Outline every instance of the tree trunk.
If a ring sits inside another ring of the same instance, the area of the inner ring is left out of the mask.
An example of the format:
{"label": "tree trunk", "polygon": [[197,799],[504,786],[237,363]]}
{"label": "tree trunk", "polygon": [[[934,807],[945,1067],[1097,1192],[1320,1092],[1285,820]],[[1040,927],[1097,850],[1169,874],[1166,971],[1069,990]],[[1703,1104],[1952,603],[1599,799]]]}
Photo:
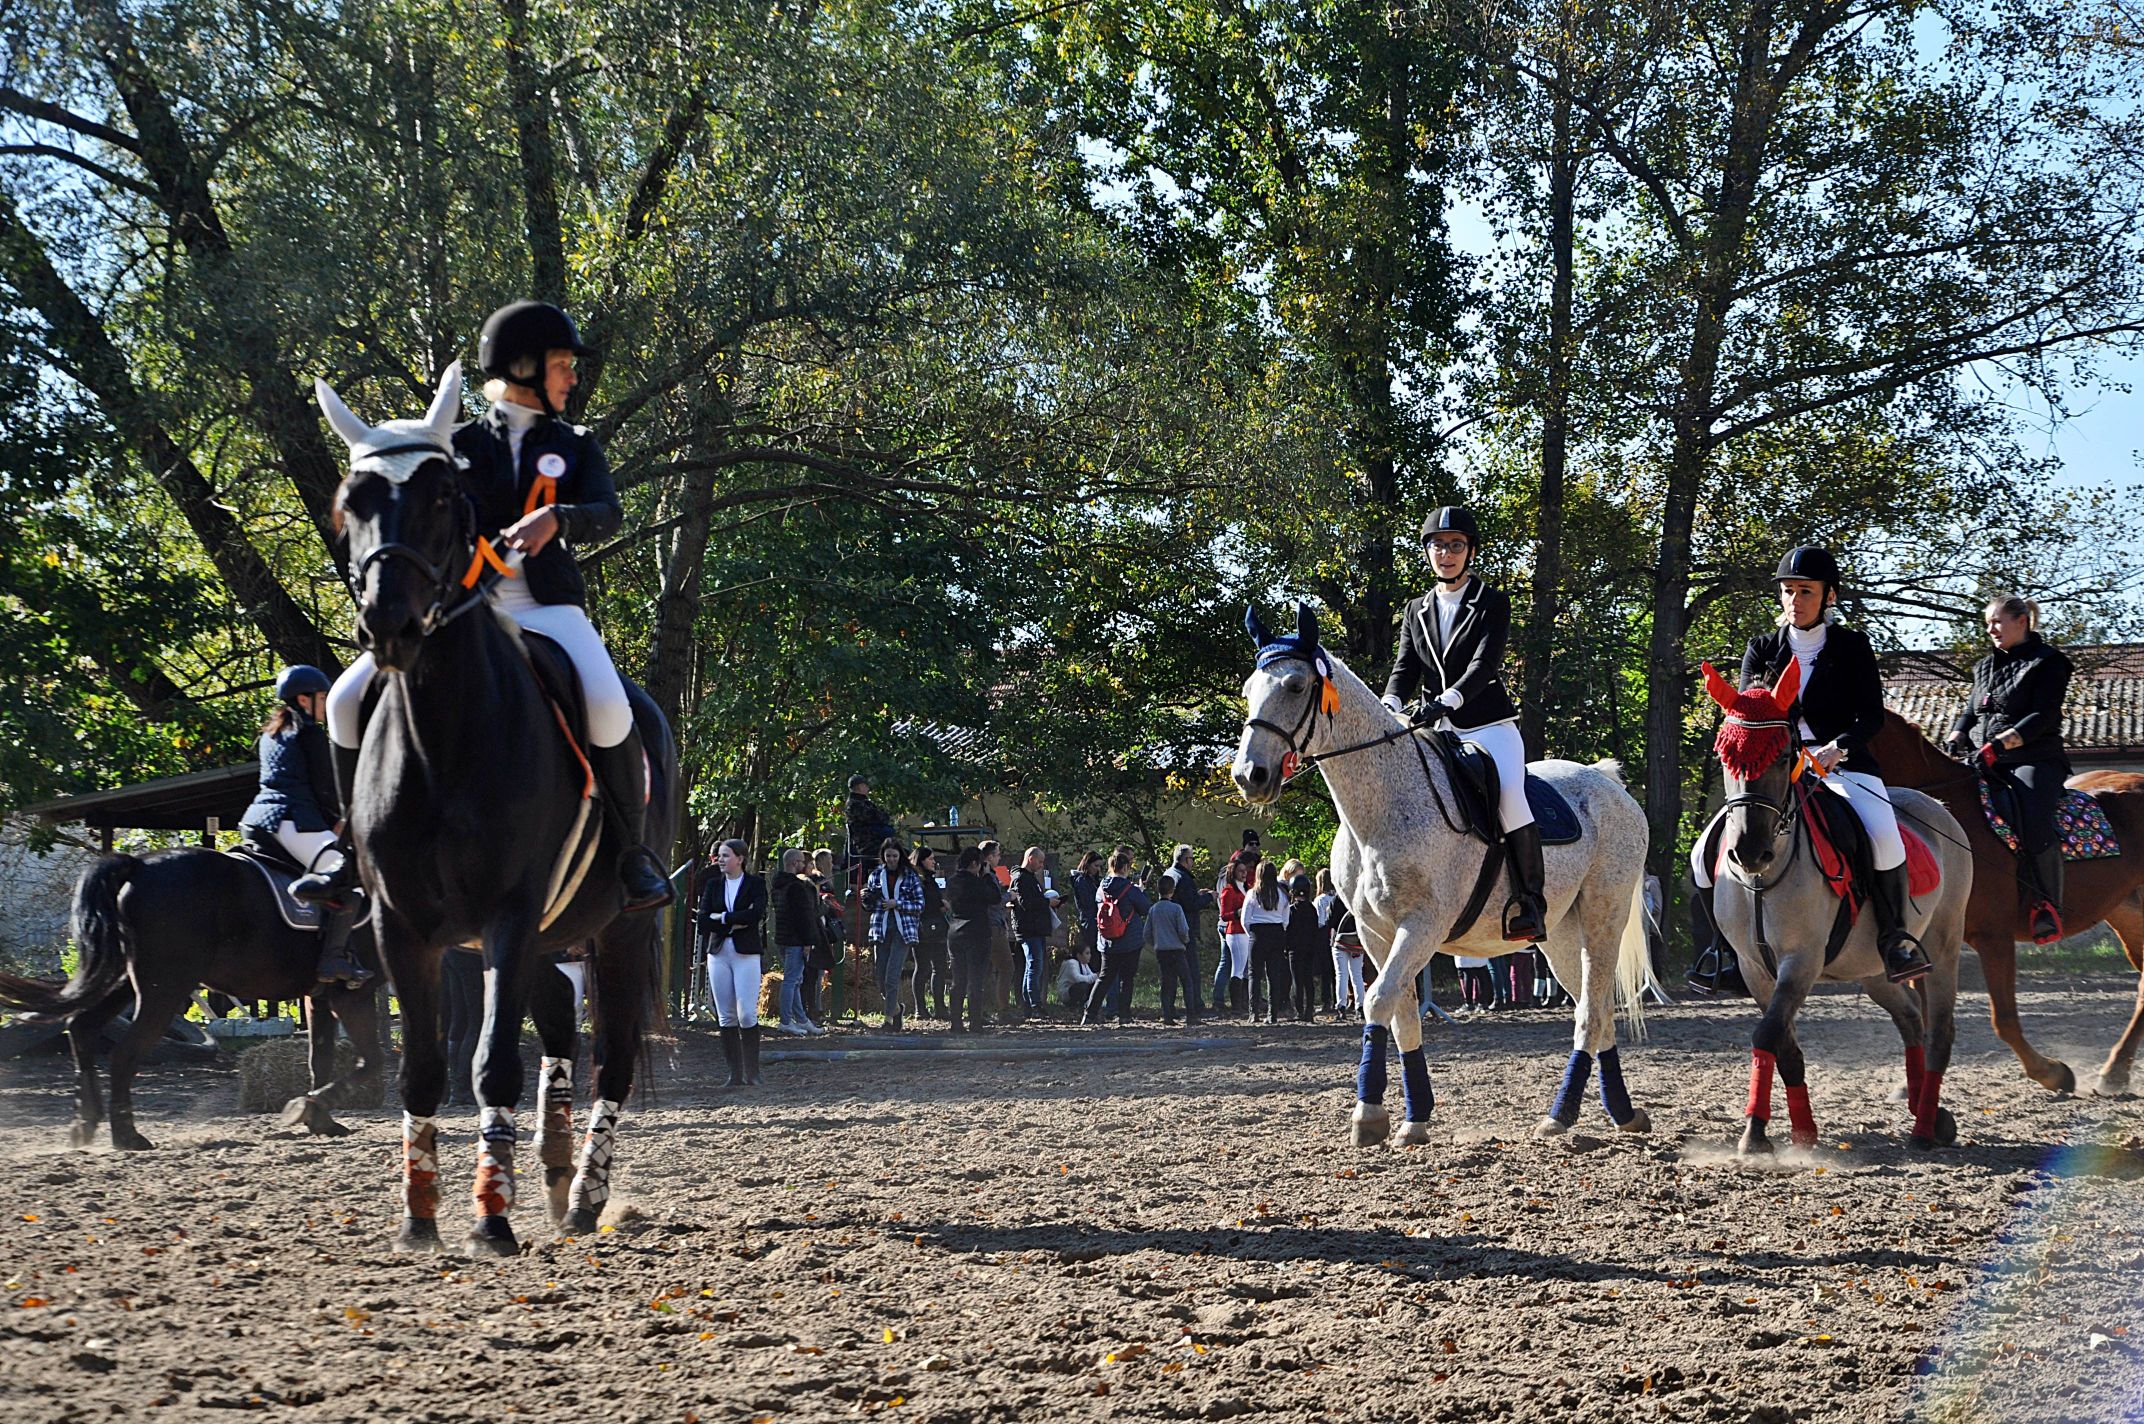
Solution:
{"label": "tree trunk", "polygon": [[1549,186],[1549,243],[1553,262],[1537,520],[1537,537],[1522,681],[1521,732],[1529,759],[1546,755],[1546,717],[1553,698],[1553,659],[1556,615],[1559,607],[1568,433],[1574,275],[1574,195],[1577,162],[1573,152],[1570,103],[1559,64],[1559,89],[1553,101]]}
{"label": "tree trunk", "polygon": [[509,108],[514,123],[521,168],[524,223],[531,261],[531,297],[565,307],[569,303],[557,180],[557,163],[549,110],[533,53],[527,0],[499,0],[507,29],[504,51]]}

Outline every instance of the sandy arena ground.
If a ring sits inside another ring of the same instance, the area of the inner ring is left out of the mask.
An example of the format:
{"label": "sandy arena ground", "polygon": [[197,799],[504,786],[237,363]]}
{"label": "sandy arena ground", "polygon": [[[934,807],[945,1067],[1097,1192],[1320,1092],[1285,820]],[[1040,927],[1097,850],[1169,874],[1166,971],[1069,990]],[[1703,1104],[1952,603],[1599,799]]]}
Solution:
{"label": "sandy arena ground", "polygon": [[[236,1409],[295,1419],[801,1421],[879,1413],[914,1420],[1355,1419],[2110,1421],[2144,1419],[2144,1105],[2046,1094],[2023,1078],[1970,994],[1948,1089],[1962,1145],[1924,1156],[1903,1147],[1897,1043],[1887,1020],[1857,995],[1825,994],[1803,1016],[1822,1146],[1765,1171],[1730,1156],[1746,1082],[1748,1001],[1655,1010],[1649,1042],[1625,1050],[1631,1089],[1656,1124],[1649,1139],[1615,1137],[1595,1103],[1571,1140],[1530,1142],[1567,1050],[1567,1020],[1541,1011],[1430,1031],[1439,1120],[1427,1148],[1352,1150],[1345,1135],[1356,1034],[1347,1025],[1206,1031],[1219,1044],[1164,1052],[1179,1036],[1050,1028],[983,1036],[956,1052],[857,1052],[839,1061],[769,1061],[763,1090],[723,1091],[709,1038],[691,1030],[620,1132],[619,1196],[600,1235],[553,1242],[523,1153],[522,1257],[506,1262],[392,1256],[399,1118],[374,1111],[342,1141],[276,1139],[270,1117],[238,1117],[230,1071],[152,1067],[141,1100],[151,1154],[67,1153],[65,1075],[58,1059],[0,1066],[0,1152],[11,1174],[0,1214],[0,1419],[226,1419]],[[2127,1017],[2134,979],[2034,980],[2023,1009],[2036,1040],[2087,1075]],[[471,1122],[440,1145],[457,1239],[473,1156]]]}

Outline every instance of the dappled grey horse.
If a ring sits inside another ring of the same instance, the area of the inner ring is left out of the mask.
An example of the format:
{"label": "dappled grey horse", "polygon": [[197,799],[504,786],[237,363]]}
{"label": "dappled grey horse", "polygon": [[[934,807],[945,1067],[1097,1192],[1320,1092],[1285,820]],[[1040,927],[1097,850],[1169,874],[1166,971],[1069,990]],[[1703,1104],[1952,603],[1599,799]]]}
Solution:
{"label": "dappled grey horse", "polygon": [[[1315,616],[1300,604],[1294,635],[1273,636],[1252,612],[1245,622],[1260,650],[1244,689],[1249,711],[1231,774],[1245,800],[1262,806],[1277,801],[1294,766],[1316,767],[1326,780],[1341,822],[1331,851],[1334,885],[1355,916],[1378,975],[1364,999],[1365,1035],[1351,1130],[1359,1146],[1382,1141],[1390,1131],[1385,1099],[1387,1043],[1400,1044],[1406,1117],[1398,1141],[1425,1142],[1432,1099],[1415,984],[1434,953],[1499,954],[1511,952],[1493,912],[1453,935],[1487,853],[1503,860],[1503,851],[1469,834],[1446,813],[1456,796],[1441,760],[1418,746],[1419,733],[1385,707],[1375,693],[1319,642]],[[1576,843],[1545,848],[1549,936],[1542,946],[1557,977],[1575,998],[1574,1048],[1548,1113],[1534,1131],[1546,1137],[1574,1126],[1590,1075],[1597,1065],[1602,1105],[1621,1131],[1645,1132],[1650,1118],[1629,1101],[1615,1044],[1615,1005],[1642,1029],[1640,995],[1649,974],[1640,895],[1648,835],[1646,817],[1622,784],[1616,764],[1546,760],[1528,768],[1563,794],[1583,828]],[[1495,904],[1508,892],[1508,869],[1497,869]]]}

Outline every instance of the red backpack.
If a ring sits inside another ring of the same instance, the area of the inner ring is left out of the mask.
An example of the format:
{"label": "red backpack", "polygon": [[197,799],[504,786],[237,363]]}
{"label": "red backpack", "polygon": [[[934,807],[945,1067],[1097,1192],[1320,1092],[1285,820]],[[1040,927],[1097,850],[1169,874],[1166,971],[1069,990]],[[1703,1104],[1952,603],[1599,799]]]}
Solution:
{"label": "red backpack", "polygon": [[1121,938],[1128,932],[1130,921],[1117,897],[1105,892],[1098,897],[1096,925],[1099,937],[1111,941]]}

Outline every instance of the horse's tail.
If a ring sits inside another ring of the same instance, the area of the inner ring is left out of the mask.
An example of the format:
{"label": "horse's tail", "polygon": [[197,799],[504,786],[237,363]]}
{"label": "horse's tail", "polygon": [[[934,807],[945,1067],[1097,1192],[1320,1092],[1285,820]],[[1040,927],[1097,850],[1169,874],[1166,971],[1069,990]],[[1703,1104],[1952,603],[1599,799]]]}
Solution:
{"label": "horse's tail", "polygon": [[73,936],[81,957],[73,976],[64,984],[0,975],[0,1001],[27,1012],[33,1019],[60,1019],[69,1017],[109,996],[125,978],[134,946],[132,934],[118,901],[121,893],[142,869],[144,863],[132,855],[107,856],[83,875],[76,887],[72,910]]}
{"label": "horse's tail", "polygon": [[1620,940],[1615,970],[1615,989],[1619,1008],[1626,1020],[1632,1040],[1643,1039],[1645,1031],[1644,994],[1653,979],[1641,876],[1633,885],[1629,910]]}

